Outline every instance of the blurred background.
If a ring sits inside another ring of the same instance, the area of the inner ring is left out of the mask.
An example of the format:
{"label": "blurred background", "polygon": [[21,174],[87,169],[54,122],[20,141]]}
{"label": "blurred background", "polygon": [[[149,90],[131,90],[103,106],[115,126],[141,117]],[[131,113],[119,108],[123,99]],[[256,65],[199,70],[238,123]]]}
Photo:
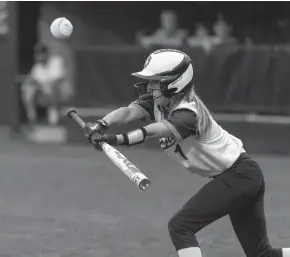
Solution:
{"label": "blurred background", "polygon": [[[154,141],[134,149],[122,148],[122,152],[154,181],[151,189],[142,195],[101,153],[93,151],[86,143],[81,130],[64,116],[67,109],[73,106],[85,120],[92,121],[121,106],[126,106],[136,98],[132,85],[137,81],[130,74],[141,69],[147,56],[154,50],[162,48],[174,48],[183,50],[191,57],[196,67],[196,89],[219,123],[230,132],[242,139],[247,151],[255,156],[265,170],[265,176],[270,188],[267,198],[266,210],[269,223],[270,238],[277,247],[290,245],[289,226],[289,196],[290,107],[290,3],[286,2],[120,2],[9,2],[1,1],[0,9],[0,171],[0,256],[43,256],[47,257],[64,256],[176,256],[167,234],[167,220],[206,180],[183,172],[180,177],[180,168],[165,157]],[[199,237],[204,249],[205,256],[244,256],[227,221],[222,220],[218,225],[210,225]],[[74,26],[74,32],[68,40],[55,40],[48,29],[52,21],[59,17],[67,17]],[[137,122],[129,126],[111,129],[120,133],[141,125]]]}
{"label": "blurred background", "polygon": [[[135,99],[135,94],[132,86],[137,80],[130,74],[141,69],[145,58],[154,50],[161,48],[176,48],[185,51],[192,59],[196,67],[196,87],[198,92],[213,113],[217,114],[217,119],[236,130],[239,136],[246,137],[258,131],[255,127],[260,125],[264,128],[256,135],[263,144],[268,127],[275,130],[280,129],[289,123],[290,103],[290,75],[288,71],[289,61],[290,25],[289,21],[290,5],[286,2],[264,3],[256,2],[220,3],[197,1],[199,2],[117,2],[113,3],[105,2],[1,2],[2,17],[0,49],[2,58],[0,67],[2,83],[0,123],[9,126],[13,132],[22,133],[31,140],[58,141],[81,141],[83,136],[73,133],[63,116],[68,106],[76,106],[84,117],[101,116],[119,106],[126,105]],[[67,17],[74,26],[73,35],[67,40],[55,40],[51,34],[49,28],[52,21],[58,17]],[[288,146],[281,146],[287,134],[278,139],[268,139],[274,143],[270,151],[288,152]],[[253,141],[249,139],[249,148],[265,150],[265,145],[252,145]],[[247,122],[247,128],[240,129]]]}

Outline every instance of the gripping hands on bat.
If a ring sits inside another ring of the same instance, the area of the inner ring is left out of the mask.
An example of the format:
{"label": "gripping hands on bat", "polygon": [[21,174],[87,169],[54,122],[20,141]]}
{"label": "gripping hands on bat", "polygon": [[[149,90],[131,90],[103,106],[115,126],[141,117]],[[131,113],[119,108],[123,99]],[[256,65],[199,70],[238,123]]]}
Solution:
{"label": "gripping hands on bat", "polygon": [[[94,123],[86,123],[82,120],[80,116],[77,115],[76,110],[70,108],[67,112],[67,116],[72,119],[83,129],[85,134],[89,139],[96,149],[102,150],[106,155],[123,173],[129,177],[131,181],[135,183],[141,190],[146,190],[150,185],[150,180],[131,162],[119,151],[110,145],[117,143],[115,139],[119,137],[114,135],[111,136],[102,134],[108,127],[105,121],[99,120]],[[111,143],[109,144],[105,142]]]}
{"label": "gripping hands on bat", "polygon": [[94,123],[90,122],[85,123],[84,129],[84,133],[87,138],[88,138],[89,142],[93,141],[92,140],[92,136],[99,133],[100,134],[104,134],[108,127],[108,123],[105,121],[101,119],[100,119],[95,122]]}

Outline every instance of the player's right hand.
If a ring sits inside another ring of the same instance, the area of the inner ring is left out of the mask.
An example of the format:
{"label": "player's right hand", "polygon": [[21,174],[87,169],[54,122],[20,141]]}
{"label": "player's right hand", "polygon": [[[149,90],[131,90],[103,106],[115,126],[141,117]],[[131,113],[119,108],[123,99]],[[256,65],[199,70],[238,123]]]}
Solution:
{"label": "player's right hand", "polygon": [[92,142],[92,136],[97,133],[102,134],[106,131],[108,127],[108,123],[105,121],[101,119],[94,122],[87,122],[84,127],[84,133],[86,137],[87,137],[90,143]]}

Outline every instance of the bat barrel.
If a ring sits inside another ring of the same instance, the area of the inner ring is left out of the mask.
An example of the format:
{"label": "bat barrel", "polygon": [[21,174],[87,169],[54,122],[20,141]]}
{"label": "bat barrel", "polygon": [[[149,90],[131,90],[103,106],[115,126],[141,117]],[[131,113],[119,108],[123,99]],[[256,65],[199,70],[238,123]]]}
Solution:
{"label": "bat barrel", "polygon": [[[135,171],[137,172],[134,172],[130,178],[132,182],[136,184],[139,188],[140,189],[143,191],[149,188],[151,184],[150,180],[141,172],[139,171]],[[135,166],[134,167],[137,169]]]}

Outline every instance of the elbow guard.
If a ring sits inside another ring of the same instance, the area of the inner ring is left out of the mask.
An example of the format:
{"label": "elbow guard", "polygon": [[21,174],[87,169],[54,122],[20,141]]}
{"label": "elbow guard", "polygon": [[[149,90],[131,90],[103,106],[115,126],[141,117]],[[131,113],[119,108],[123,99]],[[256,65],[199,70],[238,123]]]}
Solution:
{"label": "elbow guard", "polygon": [[147,134],[147,132],[145,128],[143,126],[142,128],[126,133],[122,134],[124,138],[123,146],[124,145],[125,145],[129,146],[142,143],[146,140]]}

